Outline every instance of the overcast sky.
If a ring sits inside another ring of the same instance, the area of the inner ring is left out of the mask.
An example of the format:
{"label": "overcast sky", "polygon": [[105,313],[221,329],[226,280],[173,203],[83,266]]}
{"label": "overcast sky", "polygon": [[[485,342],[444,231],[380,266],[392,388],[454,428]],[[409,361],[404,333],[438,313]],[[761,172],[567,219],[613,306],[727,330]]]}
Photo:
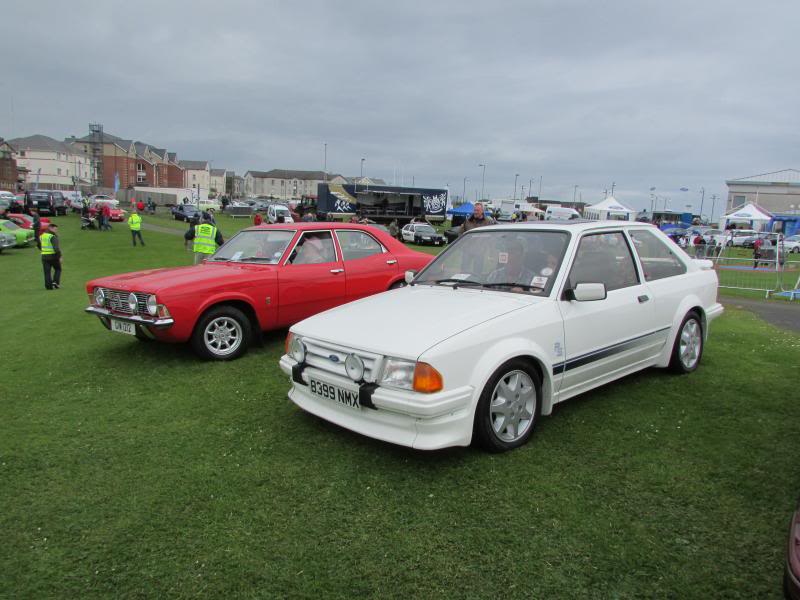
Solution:
{"label": "overcast sky", "polygon": [[9,138],[40,133],[57,138],[88,133],[88,122],[100,122],[109,133],[177,151],[181,159],[211,159],[215,168],[267,170],[273,168],[322,169],[324,142],[328,144],[328,170],[346,175],[357,175],[364,156],[366,175],[428,186],[450,186],[451,193],[461,195],[465,176],[468,198],[481,190],[481,163],[486,163],[486,196],[512,196],[517,172],[519,187],[542,177],[543,197],[571,200],[574,190],[585,202],[599,201],[615,181],[615,197],[637,208],[650,207],[649,188],[668,198],[673,209],[700,205],[700,187],[706,188],[706,215],[712,193],[725,198],[725,179],[800,166],[800,30],[800,1],[623,1],[415,2],[193,2],[28,1],[4,5],[0,33],[5,59],[0,70],[0,135]]}

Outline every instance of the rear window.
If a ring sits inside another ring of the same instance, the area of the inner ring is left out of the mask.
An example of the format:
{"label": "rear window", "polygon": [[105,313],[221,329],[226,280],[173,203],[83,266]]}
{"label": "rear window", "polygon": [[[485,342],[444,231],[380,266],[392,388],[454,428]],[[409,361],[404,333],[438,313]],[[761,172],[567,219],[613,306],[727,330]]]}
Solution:
{"label": "rear window", "polygon": [[649,230],[631,230],[630,234],[635,250],[642,264],[645,281],[652,281],[682,274],[686,272],[686,267],[670,246]]}

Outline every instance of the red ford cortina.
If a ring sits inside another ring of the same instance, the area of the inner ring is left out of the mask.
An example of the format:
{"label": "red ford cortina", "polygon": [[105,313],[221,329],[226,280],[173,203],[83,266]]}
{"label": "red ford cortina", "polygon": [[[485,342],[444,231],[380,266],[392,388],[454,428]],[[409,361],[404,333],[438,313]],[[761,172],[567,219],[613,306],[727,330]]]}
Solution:
{"label": "red ford cortina", "polygon": [[412,251],[380,229],[368,225],[329,223],[294,223],[251,227],[237,234],[200,265],[135,272],[88,281],[86,288],[91,303],[86,312],[97,315],[107,329],[136,336],[140,340],[155,339],[167,342],[191,342],[195,352],[208,359],[229,360],[242,355],[255,335],[260,332],[288,326],[314,314],[357,299],[403,285],[405,270],[420,270],[432,259],[431,255]]}

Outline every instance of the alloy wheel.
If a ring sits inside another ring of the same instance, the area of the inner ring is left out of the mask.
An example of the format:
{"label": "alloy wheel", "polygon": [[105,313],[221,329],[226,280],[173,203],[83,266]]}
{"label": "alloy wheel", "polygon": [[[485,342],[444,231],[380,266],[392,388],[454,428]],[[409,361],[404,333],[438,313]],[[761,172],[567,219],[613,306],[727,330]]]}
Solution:
{"label": "alloy wheel", "polygon": [[702,346],[702,334],[700,326],[696,319],[690,318],[685,323],[680,333],[679,352],[680,361],[686,370],[690,370],[694,369],[699,359]]}
{"label": "alloy wheel", "polygon": [[530,376],[522,370],[513,370],[502,376],[494,388],[489,405],[490,419],[495,435],[504,442],[515,442],[525,435],[533,423],[533,416],[536,412],[537,395],[535,386]]}
{"label": "alloy wheel", "polygon": [[229,317],[225,316],[216,318],[209,322],[205,329],[203,338],[205,345],[209,352],[216,356],[222,357],[227,356],[235,352],[242,343],[243,333],[241,325],[235,320]]}

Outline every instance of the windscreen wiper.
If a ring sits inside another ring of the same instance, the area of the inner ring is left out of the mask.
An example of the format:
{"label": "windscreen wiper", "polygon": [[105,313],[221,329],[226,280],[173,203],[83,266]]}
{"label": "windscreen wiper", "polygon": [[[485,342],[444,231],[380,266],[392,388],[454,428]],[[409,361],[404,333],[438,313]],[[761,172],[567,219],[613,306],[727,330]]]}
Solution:
{"label": "windscreen wiper", "polygon": [[270,257],[251,256],[247,256],[249,257],[242,257],[236,260],[239,262],[246,261],[271,261],[274,259]]}
{"label": "windscreen wiper", "polygon": [[484,285],[481,283],[476,281],[472,281],[459,278],[446,278],[442,279],[433,281],[434,284],[453,283],[453,289],[455,289],[460,285],[464,285],[480,287]]}
{"label": "windscreen wiper", "polygon": [[517,287],[523,289],[527,291],[534,290],[542,290],[543,288],[525,284],[513,282],[501,282],[499,283],[491,283],[481,284],[486,288],[514,287]]}

